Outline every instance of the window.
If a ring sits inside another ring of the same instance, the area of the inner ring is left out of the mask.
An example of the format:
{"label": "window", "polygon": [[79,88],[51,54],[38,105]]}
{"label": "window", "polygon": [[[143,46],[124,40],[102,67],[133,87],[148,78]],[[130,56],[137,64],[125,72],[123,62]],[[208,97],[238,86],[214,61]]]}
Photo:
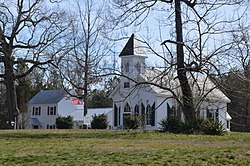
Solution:
{"label": "window", "polygon": [[134,109],[134,114],[137,118],[139,115],[139,106],[137,104]]}
{"label": "window", "polygon": [[146,120],[146,125],[150,125],[150,115],[151,109],[150,105],[147,105],[146,112],[146,117],[145,122]]}
{"label": "window", "polygon": [[128,82],[124,82],[124,88],[129,88],[130,87],[130,83]]}
{"label": "window", "polygon": [[118,123],[118,109],[115,103],[114,106],[114,126],[116,127]]}
{"label": "window", "polygon": [[124,108],[124,112],[130,112],[130,107],[128,103],[127,103],[125,107]]}
{"label": "window", "polygon": [[34,116],[35,115],[40,116],[41,114],[41,107],[33,107],[32,115]]}
{"label": "window", "polygon": [[52,107],[49,107],[48,105],[47,114],[48,115],[56,115],[56,106]]}
{"label": "window", "polygon": [[142,126],[146,125],[145,124],[145,107],[143,103],[141,103],[141,113],[142,119],[141,117],[142,121]]}
{"label": "window", "polygon": [[119,107],[118,112],[118,125],[121,125],[121,107]]}
{"label": "window", "polygon": [[155,103],[152,105],[150,117],[150,122],[151,126],[155,126]]}
{"label": "window", "polygon": [[146,117],[145,122],[146,120],[146,125],[156,126],[155,125],[155,102],[152,107],[148,104],[146,110]]}
{"label": "window", "polygon": [[206,108],[207,112],[207,119],[210,119],[214,121],[219,121],[219,109],[218,108],[216,109],[210,109]]}

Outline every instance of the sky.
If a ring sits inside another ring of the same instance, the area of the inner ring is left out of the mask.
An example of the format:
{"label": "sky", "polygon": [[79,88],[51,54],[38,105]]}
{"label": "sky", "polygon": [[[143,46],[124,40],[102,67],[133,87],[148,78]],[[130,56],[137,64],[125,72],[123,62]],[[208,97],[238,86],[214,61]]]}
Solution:
{"label": "sky", "polygon": [[[175,35],[174,24],[174,18],[170,16],[173,14],[173,6],[168,4],[164,4],[159,2],[152,8],[149,14],[145,20],[138,26],[131,26],[117,30],[112,31],[116,33],[109,35],[113,38],[123,38],[123,40],[119,40],[114,43],[113,49],[116,55],[117,60],[119,60],[118,56],[120,52],[126,43],[131,34],[134,33],[140,40],[147,41],[153,49],[154,48],[159,54],[163,55],[166,53],[166,49],[164,50],[162,49],[161,42],[168,39],[174,39]],[[244,20],[244,24],[250,24],[249,21],[250,10],[245,9],[249,6],[225,6],[220,9],[215,10],[216,14],[208,18],[212,20],[216,16],[217,16],[215,21],[225,20],[225,18],[228,20],[234,19],[243,13],[242,12],[246,10]],[[228,38],[227,35],[218,35],[210,36],[208,44],[205,49],[204,53],[208,52],[221,44],[224,40]],[[188,39],[192,39],[196,36],[195,32],[197,32],[197,27],[194,26],[194,24],[188,24],[184,28],[184,37]],[[149,65],[164,65],[163,61],[151,52],[147,52]],[[70,10],[75,9],[74,4],[72,0],[63,0],[61,6],[63,8]],[[95,1],[96,7],[102,5],[104,1],[109,4],[109,0],[103,0],[101,1]],[[10,3],[12,0],[0,0],[0,3]],[[175,45],[168,45],[171,50],[175,50]],[[225,30],[232,27],[236,25],[231,24],[227,27],[225,27]],[[112,10],[112,14],[118,14],[118,10]],[[186,13],[189,15],[191,19],[194,18],[191,12]],[[197,10],[201,11],[205,8],[198,8],[197,6]],[[204,23],[200,29],[205,29]],[[183,11],[185,11],[185,5],[181,5],[183,6]],[[194,29],[193,32],[189,31],[190,29]],[[113,55],[109,56],[112,60]]]}

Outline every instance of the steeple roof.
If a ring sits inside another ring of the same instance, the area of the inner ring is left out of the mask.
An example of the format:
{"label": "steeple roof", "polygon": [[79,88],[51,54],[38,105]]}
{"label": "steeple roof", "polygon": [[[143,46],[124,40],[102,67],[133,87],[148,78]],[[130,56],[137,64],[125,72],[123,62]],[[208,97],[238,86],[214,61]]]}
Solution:
{"label": "steeple roof", "polygon": [[119,57],[131,55],[137,55],[146,56],[144,51],[139,42],[136,38],[134,34],[132,34],[128,41],[119,55]]}

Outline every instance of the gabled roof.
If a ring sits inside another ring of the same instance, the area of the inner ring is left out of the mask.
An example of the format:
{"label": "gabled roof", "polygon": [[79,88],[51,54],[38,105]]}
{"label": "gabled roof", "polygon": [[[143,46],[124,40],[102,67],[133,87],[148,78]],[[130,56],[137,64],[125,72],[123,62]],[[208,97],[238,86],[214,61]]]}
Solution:
{"label": "gabled roof", "polygon": [[119,57],[131,55],[139,55],[144,56],[146,57],[145,53],[141,46],[139,42],[136,38],[134,34],[132,34],[128,41],[119,55]]}
{"label": "gabled roof", "polygon": [[42,90],[34,96],[28,103],[29,104],[54,104],[59,102],[67,93],[63,90]]}
{"label": "gabled roof", "polygon": [[[141,74],[140,77],[140,81],[138,82],[147,82],[152,83],[159,86],[150,85],[146,86],[146,84],[137,86],[137,89],[142,90],[146,88],[144,87],[147,87],[147,91],[152,93],[152,92],[163,97],[169,96],[173,96],[173,94],[169,91],[159,87],[162,87],[169,88],[175,95],[180,97],[181,91],[180,85],[178,79],[174,79],[178,77],[176,72],[171,72],[165,73],[155,68],[151,68],[153,69],[146,69],[145,74]],[[207,76],[200,73],[193,73],[193,76],[192,76],[188,74],[188,80],[193,93],[194,100],[197,100],[202,98],[204,101],[223,102],[230,103],[230,99],[218,88],[216,86]],[[116,95],[115,94],[119,93],[119,88],[122,88],[122,86],[117,86],[117,88],[111,93],[110,97],[112,98]]]}

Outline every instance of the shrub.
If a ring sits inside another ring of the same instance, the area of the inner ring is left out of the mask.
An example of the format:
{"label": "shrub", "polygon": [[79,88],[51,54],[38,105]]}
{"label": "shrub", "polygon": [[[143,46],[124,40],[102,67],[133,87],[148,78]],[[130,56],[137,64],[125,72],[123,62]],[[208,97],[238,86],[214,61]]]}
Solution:
{"label": "shrub", "polygon": [[73,117],[71,116],[64,117],[60,116],[56,118],[56,128],[61,129],[72,129],[73,127]]}
{"label": "shrub", "polygon": [[168,132],[176,133],[180,133],[183,125],[183,122],[177,118],[175,117],[170,117],[168,118],[162,119],[159,123],[159,124],[161,127],[161,131],[165,132],[169,131]]}
{"label": "shrub", "polygon": [[219,121],[205,120],[202,125],[202,131],[204,134],[215,135],[223,135],[225,133],[222,122]]}
{"label": "shrub", "polygon": [[198,133],[202,133],[202,125],[204,120],[199,118],[194,118],[194,119],[190,121],[186,121],[182,124],[181,129],[180,128],[181,133],[190,134]]}
{"label": "shrub", "polygon": [[137,117],[133,116],[129,115],[131,116],[125,116],[124,119],[124,128],[128,130],[135,129],[137,129],[139,126],[139,119]]}
{"label": "shrub", "polygon": [[178,133],[192,134],[197,133],[201,134],[218,135],[223,135],[225,132],[223,126],[223,125],[220,121],[204,120],[197,118],[196,118],[191,121],[182,122],[182,121],[175,117],[172,117],[168,118],[162,119],[160,123],[159,123],[161,127],[161,131],[165,132]]}
{"label": "shrub", "polygon": [[107,119],[108,119],[106,114],[102,114],[98,115],[94,114],[96,115],[92,116],[93,120],[91,122],[91,128],[94,129],[106,129],[108,127],[108,123]]}

